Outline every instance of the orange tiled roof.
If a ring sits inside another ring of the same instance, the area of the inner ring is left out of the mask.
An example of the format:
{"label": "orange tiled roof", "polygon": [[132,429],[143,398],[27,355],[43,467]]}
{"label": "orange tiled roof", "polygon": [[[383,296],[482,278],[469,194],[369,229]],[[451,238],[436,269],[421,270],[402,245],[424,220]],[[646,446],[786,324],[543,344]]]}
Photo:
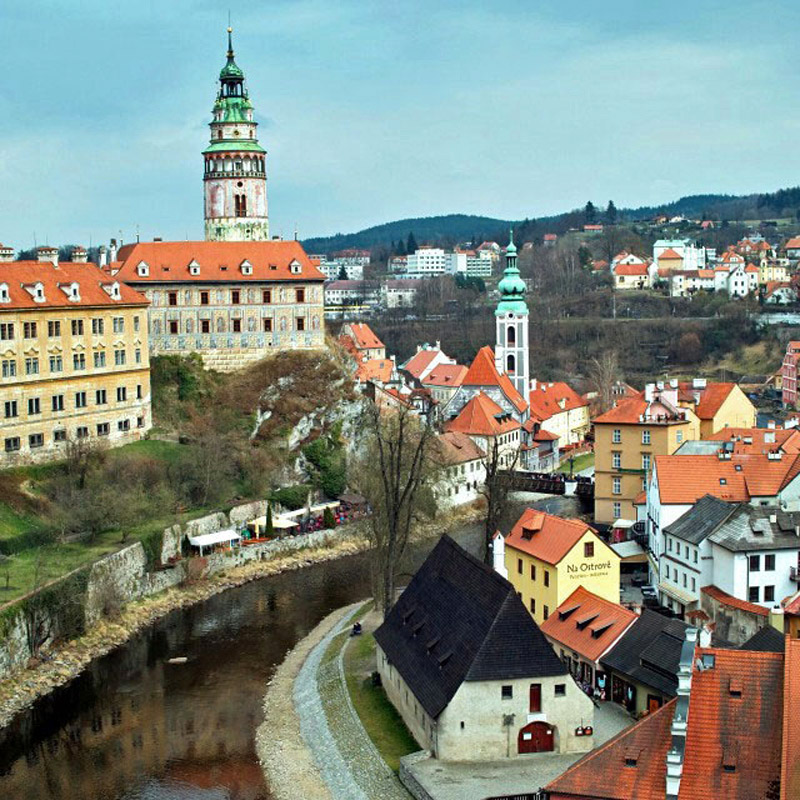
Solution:
{"label": "orange tiled roof", "polygon": [[434,359],[439,355],[441,351],[434,349],[423,349],[418,352],[407,361],[402,368],[416,378],[419,378],[422,373],[426,370]]}
{"label": "orange tiled roof", "polygon": [[497,404],[482,392],[478,392],[463,408],[456,418],[445,424],[445,431],[456,431],[471,435],[492,437],[518,429],[520,425]]}
{"label": "orange tiled roof", "polygon": [[[12,310],[61,307],[108,307],[132,305],[147,306],[149,302],[146,297],[116,278],[112,278],[92,263],[60,262],[57,267],[50,262],[30,261],[0,262],[0,285],[4,284],[8,287],[9,302],[0,303],[0,312]],[[78,283],[80,300],[72,302],[63,288],[72,283]],[[38,303],[25,287],[32,287],[41,282],[45,300]],[[115,284],[119,287],[119,299],[115,299],[102,287],[110,287]]]}
{"label": "orange tiled roof", "polygon": [[[584,407],[588,407],[588,402],[576,392],[566,382],[556,382],[552,383],[537,383],[537,387],[529,392],[529,405],[531,413],[535,415],[544,421],[559,413]],[[564,409],[560,404],[563,399]]]}
{"label": "orange tiled roof", "polygon": [[659,261],[664,260],[682,260],[682,256],[673,249],[672,248],[668,248],[661,253],[658,258]]}
{"label": "orange tiled roof", "polygon": [[621,399],[616,406],[603,413],[592,421],[596,424],[614,423],[629,424],[634,424],[639,422],[639,418],[643,414],[647,407],[643,390],[632,396]]}
{"label": "orange tiled roof", "polygon": [[464,386],[498,386],[511,404],[520,412],[524,411],[528,406],[505,373],[501,374],[496,370],[494,355],[492,348],[484,345],[478,352],[462,382]]}
{"label": "orange tiled roof", "polygon": [[526,553],[538,559],[555,565],[564,557],[587,532],[595,533],[596,543],[605,546],[593,528],[581,520],[558,517],[536,509],[528,508],[523,513],[504,541],[509,547]]}
{"label": "orange tiled roof", "polygon": [[618,264],[614,269],[615,275],[630,276],[646,276],[648,273],[648,265],[645,263],[633,263],[631,264]]}
{"label": "orange tiled roof", "polygon": [[[297,281],[323,281],[325,277],[311,262],[300,243],[293,241],[242,242],[190,241],[137,243],[125,246],[119,250],[119,260],[123,262],[117,275],[121,279],[132,283],[221,281],[230,282],[255,282],[288,280]],[[143,260],[149,267],[149,276],[137,275],[137,267]],[[252,267],[252,274],[246,276],[240,267],[246,260]],[[189,265],[193,260],[200,266],[199,274],[191,275]],[[300,263],[300,274],[293,274],[289,266],[294,262]]]}
{"label": "orange tiled roof", "polygon": [[[708,383],[705,388],[698,390],[700,395],[699,400],[694,410],[696,415],[701,419],[713,419],[726,399],[736,388],[736,384],[731,382],[720,382],[716,383]],[[690,383],[680,383],[679,388],[683,391],[692,392],[692,388]]]}
{"label": "orange tiled roof", "polygon": [[701,588],[701,592],[706,594],[722,604],[730,607],[760,616],[769,617],[769,610],[757,604],[742,600],[731,595],[714,585],[709,585]]}
{"label": "orange tiled roof", "polygon": [[792,800],[800,797],[800,716],[796,712],[797,701],[800,696],[800,640],[787,637],[785,645],[784,665],[783,706],[782,749],[781,758],[781,789],[780,800]]}
{"label": "orange tiled roof", "polygon": [[786,242],[784,246],[787,249],[800,249],[800,237],[793,237]]}
{"label": "orange tiled roof", "polygon": [[356,373],[356,379],[360,381],[379,381],[383,383],[390,382],[394,365],[391,359],[371,359],[359,364]]}
{"label": "orange tiled roof", "polygon": [[458,387],[462,385],[463,379],[467,372],[466,366],[455,364],[446,364],[435,367],[422,381],[423,385],[428,386]]}
{"label": "orange tiled roof", "polygon": [[353,322],[347,324],[352,334],[355,345],[357,349],[376,349],[385,347],[382,342],[372,330],[368,324],[364,323]]}
{"label": "orange tiled roof", "polygon": [[[707,437],[710,440],[728,442],[732,445],[734,453],[749,454],[765,453],[778,449],[787,454],[792,454],[800,452],[800,430],[796,428],[787,429],[779,428],[774,429],[754,428],[724,428]],[[766,436],[772,435],[774,441],[766,442]]]}
{"label": "orange tiled roof", "polygon": [[590,662],[596,662],[619,638],[637,618],[638,615],[616,603],[610,602],[580,586],[539,626],[545,635],[581,655]]}
{"label": "orange tiled roof", "polygon": [[436,437],[435,446],[439,462],[448,465],[453,465],[484,458],[486,454],[468,435],[459,431],[451,430],[443,433]]}

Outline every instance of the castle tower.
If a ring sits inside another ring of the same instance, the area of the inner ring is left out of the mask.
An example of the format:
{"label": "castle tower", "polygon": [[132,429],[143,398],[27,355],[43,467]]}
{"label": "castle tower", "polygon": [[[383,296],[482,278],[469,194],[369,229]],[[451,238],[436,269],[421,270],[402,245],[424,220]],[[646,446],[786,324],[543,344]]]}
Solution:
{"label": "castle tower", "polygon": [[228,43],[227,62],[220,74],[220,87],[212,110],[213,118],[210,124],[211,142],[204,152],[205,239],[219,241],[264,241],[269,239],[266,176],[266,152],[257,141],[257,123],[253,121],[253,108],[244,84],[244,73],[235,63],[231,37],[232,29],[228,27]]}
{"label": "castle tower", "polygon": [[499,373],[506,373],[520,394],[527,402],[529,386],[528,317],[528,309],[524,298],[526,286],[520,275],[517,265],[517,251],[513,241],[513,229],[506,252],[506,265],[503,277],[497,286],[501,297],[495,312],[496,329],[495,365]]}

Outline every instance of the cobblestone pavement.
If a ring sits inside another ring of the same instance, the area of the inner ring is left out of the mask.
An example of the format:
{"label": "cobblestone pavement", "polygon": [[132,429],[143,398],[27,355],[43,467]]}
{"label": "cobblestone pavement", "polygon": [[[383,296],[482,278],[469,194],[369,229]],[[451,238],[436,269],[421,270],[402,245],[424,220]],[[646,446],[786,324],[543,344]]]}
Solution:
{"label": "cobblestone pavement", "polygon": [[337,800],[409,800],[409,796],[393,772],[383,760],[366,733],[351,703],[344,679],[341,647],[332,655],[326,655],[327,648],[338,634],[344,638],[357,605],[351,607],[340,622],[311,651],[295,681],[294,688],[294,703],[300,722],[301,733],[332,796]]}
{"label": "cobblestone pavement", "polygon": [[[458,763],[442,762],[430,758],[418,760],[412,756],[404,761],[412,775],[434,800],[482,800],[486,797],[529,793],[539,789],[561,774],[584,754],[533,754],[529,756],[498,762],[470,762]],[[594,742],[596,748],[634,722],[622,708],[606,702],[596,709],[594,723],[595,732]]]}

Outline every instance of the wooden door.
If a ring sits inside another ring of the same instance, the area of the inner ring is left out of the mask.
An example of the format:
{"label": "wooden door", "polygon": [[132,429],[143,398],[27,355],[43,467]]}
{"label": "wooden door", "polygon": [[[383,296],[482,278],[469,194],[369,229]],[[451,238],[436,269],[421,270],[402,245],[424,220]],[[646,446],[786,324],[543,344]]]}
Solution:
{"label": "wooden door", "polygon": [[530,684],[529,707],[529,713],[536,713],[541,711],[541,684]]}
{"label": "wooden door", "polygon": [[648,713],[652,713],[658,710],[662,706],[661,698],[653,695],[648,694],[647,698],[648,704]]}
{"label": "wooden door", "polygon": [[523,754],[527,753],[546,752],[550,752],[554,750],[554,731],[553,727],[544,722],[533,722],[521,728],[518,737],[518,753]]}

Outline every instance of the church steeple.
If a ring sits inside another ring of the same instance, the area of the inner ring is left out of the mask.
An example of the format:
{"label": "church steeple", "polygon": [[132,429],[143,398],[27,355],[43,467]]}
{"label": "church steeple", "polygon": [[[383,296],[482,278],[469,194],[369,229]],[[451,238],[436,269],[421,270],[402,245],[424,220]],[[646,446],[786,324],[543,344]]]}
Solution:
{"label": "church steeple", "polygon": [[205,239],[210,240],[243,241],[269,239],[266,186],[266,152],[257,139],[257,124],[253,118],[253,107],[246,90],[244,73],[236,63],[232,40],[232,30],[229,26],[227,60],[219,75],[219,87],[212,111],[211,142],[204,151],[205,169]]}
{"label": "church steeple", "polygon": [[520,275],[517,263],[517,250],[513,240],[513,228],[509,237],[509,243],[506,249],[506,265],[503,276],[498,285],[500,297],[495,313],[496,325],[495,365],[499,372],[506,372],[521,395],[527,402],[529,384],[528,309],[525,300],[526,286]]}

